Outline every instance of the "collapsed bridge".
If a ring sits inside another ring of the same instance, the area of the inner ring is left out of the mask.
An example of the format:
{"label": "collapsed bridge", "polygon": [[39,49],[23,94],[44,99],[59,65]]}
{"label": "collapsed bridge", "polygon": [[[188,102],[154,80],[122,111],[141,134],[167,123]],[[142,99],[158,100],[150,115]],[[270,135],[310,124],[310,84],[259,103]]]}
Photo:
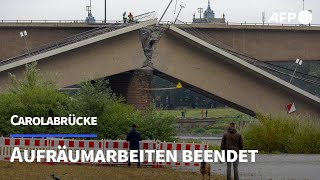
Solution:
{"label": "collapsed bridge", "polygon": [[151,104],[151,95],[150,91],[152,75],[158,75],[166,79],[176,82],[182,82],[185,87],[211,98],[250,115],[254,115],[258,112],[273,114],[287,114],[286,105],[295,102],[297,113],[320,118],[320,98],[305,91],[273,75],[249,62],[245,56],[237,54],[223,47],[200,38],[182,28],[178,25],[156,25],[157,21],[155,18],[148,18],[132,24],[124,25],[123,24],[103,26],[85,31],[36,49],[30,52],[0,61],[0,90],[5,91],[9,81],[9,72],[21,77],[25,69],[25,64],[37,61],[39,69],[43,72],[57,74],[58,76],[57,82],[59,87],[67,87],[77,84],[84,79],[95,79],[109,77],[111,84],[115,91],[123,94],[129,104],[133,104],[142,109]]}

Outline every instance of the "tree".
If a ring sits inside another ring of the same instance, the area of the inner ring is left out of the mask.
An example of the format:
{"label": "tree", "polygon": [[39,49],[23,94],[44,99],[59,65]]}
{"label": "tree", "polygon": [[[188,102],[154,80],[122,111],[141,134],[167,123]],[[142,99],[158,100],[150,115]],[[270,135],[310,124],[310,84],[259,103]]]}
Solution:
{"label": "tree", "polygon": [[[175,135],[174,122],[175,118],[159,112],[152,108],[146,112],[141,112],[137,110],[132,106],[125,104],[122,99],[117,98],[107,86],[109,82],[100,79],[93,81],[85,81],[80,83],[80,90],[74,95],[66,94],[58,91],[54,82],[41,74],[35,64],[27,65],[24,79],[19,80],[13,75],[11,75],[11,80],[10,91],[0,94],[0,131],[2,135],[7,136],[12,133],[80,133],[97,134],[99,139],[101,138],[116,139],[121,138],[123,139],[133,123],[137,124],[141,132],[145,138],[152,138],[164,140],[169,140]],[[16,115],[23,117],[44,117],[45,120],[49,117],[66,117],[70,114],[74,114],[78,117],[97,117],[97,126],[13,126],[10,121],[11,116]]]}
{"label": "tree", "polygon": [[3,135],[8,135],[11,133],[50,133],[56,131],[56,127],[46,126],[47,127],[31,126],[19,126],[15,127],[11,125],[10,121],[11,115],[17,115],[23,117],[41,117],[60,116],[60,114],[63,114],[63,111],[68,109],[67,106],[69,103],[69,97],[68,96],[57,91],[52,80],[45,80],[36,67],[36,63],[26,66],[25,78],[19,81],[14,75],[10,75],[11,79],[11,83],[9,92],[0,94],[0,130]]}

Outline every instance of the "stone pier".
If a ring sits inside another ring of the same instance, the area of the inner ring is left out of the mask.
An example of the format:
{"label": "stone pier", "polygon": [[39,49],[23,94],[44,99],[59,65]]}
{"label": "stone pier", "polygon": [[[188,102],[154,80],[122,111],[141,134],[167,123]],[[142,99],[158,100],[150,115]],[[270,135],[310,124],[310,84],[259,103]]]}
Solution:
{"label": "stone pier", "polygon": [[143,68],[145,69],[140,69],[128,72],[115,75],[110,77],[109,80],[112,91],[119,96],[122,96],[128,104],[135,106],[136,108],[140,110],[144,110],[152,105],[152,92],[148,89],[150,89],[152,85],[151,84],[153,76],[153,70],[148,68]]}

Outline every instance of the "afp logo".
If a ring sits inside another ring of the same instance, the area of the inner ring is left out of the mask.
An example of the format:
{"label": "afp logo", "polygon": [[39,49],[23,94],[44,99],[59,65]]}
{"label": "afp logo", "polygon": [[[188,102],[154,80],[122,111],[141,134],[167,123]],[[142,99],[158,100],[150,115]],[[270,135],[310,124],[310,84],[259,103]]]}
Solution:
{"label": "afp logo", "polygon": [[313,18],[311,10],[304,10],[297,14],[298,13],[290,12],[282,12],[278,13],[274,12],[271,17],[270,17],[268,22],[271,23],[291,23],[297,20],[298,20],[300,24],[306,25],[311,24]]}

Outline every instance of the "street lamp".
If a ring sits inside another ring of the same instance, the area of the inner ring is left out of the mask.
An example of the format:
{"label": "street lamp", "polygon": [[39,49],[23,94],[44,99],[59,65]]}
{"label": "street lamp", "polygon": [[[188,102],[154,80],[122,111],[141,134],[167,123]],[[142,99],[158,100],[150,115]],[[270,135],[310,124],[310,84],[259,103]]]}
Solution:
{"label": "street lamp", "polygon": [[106,23],[106,0],[105,1],[105,5],[104,3],[105,7],[105,14],[104,23]]}
{"label": "street lamp", "polygon": [[165,10],[161,17],[157,23],[157,25],[160,24],[161,21],[169,8],[173,1],[174,0],[171,0]]}
{"label": "street lamp", "polygon": [[265,23],[265,14],[266,16],[265,12],[262,12],[262,20],[263,26]]}
{"label": "street lamp", "polygon": [[295,63],[296,63],[296,67],[293,73],[289,83],[291,84],[292,81],[296,71],[299,65],[300,66],[301,66],[303,62],[302,60],[298,59],[297,59]]}
{"label": "street lamp", "polygon": [[30,52],[27,41],[26,37],[27,35],[27,31],[25,30],[20,32],[20,36],[23,37],[25,42],[26,48],[28,52],[28,53],[30,57]]}
{"label": "street lamp", "polygon": [[201,18],[201,16],[203,12],[203,8],[198,8],[198,11],[200,15],[200,20]]}
{"label": "street lamp", "polygon": [[175,24],[179,16],[182,9],[183,8],[185,8],[186,4],[182,2],[181,1],[180,8],[180,9],[176,18],[174,22],[174,24]]}

